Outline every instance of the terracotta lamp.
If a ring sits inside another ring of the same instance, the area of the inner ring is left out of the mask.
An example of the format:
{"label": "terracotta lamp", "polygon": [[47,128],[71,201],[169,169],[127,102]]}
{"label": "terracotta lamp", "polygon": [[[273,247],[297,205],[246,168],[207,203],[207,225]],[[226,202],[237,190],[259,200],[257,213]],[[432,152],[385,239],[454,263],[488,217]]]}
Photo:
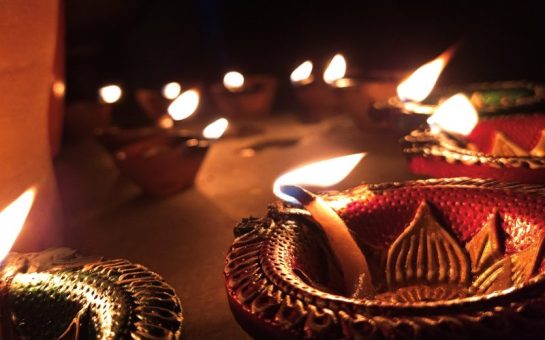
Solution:
{"label": "terracotta lamp", "polygon": [[[409,166],[413,172],[438,177],[445,177],[466,176],[478,178],[494,178],[498,180],[545,184],[545,115],[539,114],[513,114],[484,117],[478,122],[474,122],[475,127],[467,129],[462,133],[456,131],[456,124],[460,125],[473,120],[464,115],[464,110],[459,108],[434,119],[430,120],[432,125],[412,132],[404,138],[404,152],[408,158]],[[437,123],[442,119],[447,119],[442,128],[437,129]],[[449,131],[449,118],[451,123],[450,127],[455,129]]]}
{"label": "terracotta lamp", "polygon": [[274,77],[266,75],[251,75],[243,76],[240,72],[232,71],[225,74],[224,78],[222,83],[216,83],[211,86],[210,91],[213,99],[220,113],[230,120],[250,120],[266,116],[271,113],[273,103],[276,95],[277,81]]}
{"label": "terracotta lamp", "polygon": [[[235,229],[235,240],[228,253],[224,272],[227,295],[233,314],[242,327],[253,337],[276,339],[321,338],[423,339],[440,338],[531,338],[545,331],[545,268],[543,255],[545,228],[545,220],[542,211],[545,204],[545,190],[541,187],[501,183],[490,180],[455,178],[359,186],[345,191],[316,195],[294,186],[283,186],[283,194],[292,195],[296,203],[275,203],[264,218],[245,218]],[[357,245],[359,260],[342,258],[337,255],[353,248],[352,243]],[[352,241],[337,243],[340,234],[351,235]],[[361,273],[354,286],[348,284],[353,272]],[[343,231],[338,233],[329,231],[331,224]]]}

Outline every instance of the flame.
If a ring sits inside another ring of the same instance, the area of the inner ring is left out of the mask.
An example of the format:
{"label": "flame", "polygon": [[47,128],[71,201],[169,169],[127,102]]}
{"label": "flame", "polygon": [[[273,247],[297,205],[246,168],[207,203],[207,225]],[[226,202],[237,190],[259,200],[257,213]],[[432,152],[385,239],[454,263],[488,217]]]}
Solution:
{"label": "flame", "polygon": [[337,80],[341,79],[345,76],[346,70],[346,60],[342,54],[336,54],[331,60],[325,71],[324,70],[323,78],[326,83],[331,84]]}
{"label": "flame", "polygon": [[474,128],[478,121],[478,114],[468,98],[463,93],[458,93],[445,101],[436,109],[433,115],[428,118],[427,123],[431,126],[432,132],[436,133],[441,130],[449,132],[461,134],[467,136]]}
{"label": "flame", "polygon": [[116,102],[121,98],[122,94],[122,90],[120,86],[116,85],[106,85],[108,86],[104,86],[99,89],[99,94],[100,100],[104,103],[106,103],[111,104]]}
{"label": "flame", "polygon": [[185,119],[192,115],[197,109],[200,101],[200,95],[197,89],[191,89],[186,91],[185,91],[179,96],[169,105],[168,110],[169,115],[175,120],[177,121]]}
{"label": "flame", "polygon": [[168,83],[163,87],[162,92],[163,97],[167,99],[172,100],[176,98],[180,95],[181,91],[181,85],[177,82],[172,82]]}
{"label": "flame", "polygon": [[420,102],[427,98],[433,89],[438,79],[454,52],[454,48],[450,48],[435,59],[421,66],[408,77],[398,85],[397,90],[398,97],[403,101],[409,101]]}
{"label": "flame", "polygon": [[217,139],[221,137],[224,133],[228,127],[229,123],[227,119],[223,118],[220,118],[206,126],[203,131],[203,136],[208,139]]}
{"label": "flame", "polygon": [[33,187],[28,189],[2,211],[0,213],[0,261],[1,263],[15,242],[24,224],[34,200],[36,189]]}
{"label": "flame", "polygon": [[241,73],[234,71],[230,71],[225,74],[223,79],[223,83],[225,87],[226,88],[230,91],[236,92],[241,90],[244,84],[244,77]]}
{"label": "flame", "polygon": [[173,127],[174,126],[174,122],[172,118],[169,115],[165,114],[160,117],[157,120],[156,124],[161,128],[165,129],[169,129]]}
{"label": "flame", "polygon": [[66,88],[65,84],[63,80],[55,80],[53,83],[52,87],[52,91],[55,97],[60,98],[64,97],[65,92]]}
{"label": "flame", "polygon": [[292,83],[305,83],[311,80],[312,78],[313,63],[311,61],[307,60],[308,61],[305,61],[296,68],[293,71],[290,76],[290,79]]}
{"label": "flame", "polygon": [[276,196],[285,201],[293,203],[299,203],[295,199],[281,192],[280,187],[283,185],[308,185],[318,187],[326,187],[334,185],[340,182],[350,173],[367,153],[357,153],[316,162],[301,167],[284,174],[277,178],[273,186],[273,191]]}

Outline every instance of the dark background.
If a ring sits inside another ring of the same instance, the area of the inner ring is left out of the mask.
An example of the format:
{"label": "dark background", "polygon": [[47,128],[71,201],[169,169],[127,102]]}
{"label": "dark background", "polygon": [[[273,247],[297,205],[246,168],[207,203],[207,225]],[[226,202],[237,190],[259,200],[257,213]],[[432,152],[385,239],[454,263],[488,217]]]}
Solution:
{"label": "dark background", "polygon": [[[235,69],[248,73],[264,72],[274,74],[287,84],[291,70],[306,58],[322,64],[336,52],[345,53],[350,68],[371,69],[413,69],[436,56],[455,42],[462,42],[461,47],[439,81],[447,84],[479,81],[520,79],[545,81],[543,42],[545,30],[545,1],[510,1],[483,3],[475,1],[292,1],[288,2],[268,1],[209,0],[195,1],[128,0],[66,0],[68,100],[96,98],[96,90],[100,84],[111,81],[120,82],[128,88],[159,88],[170,80],[182,80],[211,82],[221,78],[226,70]],[[285,85],[282,91],[290,91]]]}

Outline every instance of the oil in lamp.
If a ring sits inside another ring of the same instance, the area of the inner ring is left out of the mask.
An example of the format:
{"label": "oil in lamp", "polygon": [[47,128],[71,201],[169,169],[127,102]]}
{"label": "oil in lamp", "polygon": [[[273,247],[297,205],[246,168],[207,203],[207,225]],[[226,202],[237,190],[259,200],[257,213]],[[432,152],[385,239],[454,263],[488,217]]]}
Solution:
{"label": "oil in lamp", "polygon": [[302,119],[308,121],[315,121],[338,113],[339,107],[339,100],[338,96],[329,84],[333,83],[339,79],[343,78],[346,71],[346,62],[344,58],[341,54],[336,54],[330,61],[323,74],[322,77],[314,77],[313,72],[314,64],[308,60],[302,63],[294,69],[290,76],[291,83],[296,97],[303,110],[302,115]]}
{"label": "oil in lamp", "polygon": [[469,99],[464,94],[457,94],[443,103],[428,120],[429,126],[414,130],[404,138],[404,153],[408,156],[409,167],[413,172],[437,177],[445,177],[464,176],[480,178],[493,178],[499,180],[541,184],[545,184],[545,141],[544,137],[545,125],[545,114],[514,114],[483,116],[478,121],[478,116]]}
{"label": "oil in lamp", "polygon": [[[343,191],[313,194],[292,183],[279,185],[281,202],[273,204],[264,218],[245,218],[235,229],[235,239],[228,253],[224,273],[228,300],[237,321],[251,336],[284,339],[311,338],[372,338],[405,339],[501,337],[530,338],[544,331],[545,282],[544,253],[545,220],[541,212],[545,201],[545,190],[541,187],[467,178],[451,178],[413,181],[402,183],[365,184]],[[354,295],[352,268],[358,268],[361,289]],[[334,159],[323,176],[330,178],[338,160]],[[308,177],[318,178],[317,168],[309,165]],[[355,255],[341,258],[351,248]],[[343,241],[338,237],[334,233],[348,235]]]}
{"label": "oil in lamp", "polygon": [[35,188],[30,188],[0,213],[0,327],[0,338],[5,340],[18,339],[74,339],[131,338],[149,339],[154,338],[177,339],[181,336],[183,316],[180,302],[174,290],[157,274],[140,265],[133,264],[125,260],[106,260],[99,258],[78,256],[73,250],[65,248],[50,249],[37,253],[8,253],[24,223],[33,203]]}
{"label": "oil in lamp", "polygon": [[250,120],[270,115],[276,94],[277,81],[274,77],[267,75],[243,75],[239,72],[231,71],[225,74],[222,83],[216,83],[211,86],[211,93],[214,101],[219,111],[231,120]]}

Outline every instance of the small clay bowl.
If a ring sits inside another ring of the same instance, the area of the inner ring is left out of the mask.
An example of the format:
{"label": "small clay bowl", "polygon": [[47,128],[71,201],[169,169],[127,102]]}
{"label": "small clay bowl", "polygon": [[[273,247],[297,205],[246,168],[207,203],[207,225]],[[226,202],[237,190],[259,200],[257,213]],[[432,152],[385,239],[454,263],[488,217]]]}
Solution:
{"label": "small clay bowl", "polygon": [[449,177],[464,176],[478,178],[492,178],[500,180],[524,183],[545,184],[545,157],[541,155],[507,156],[491,152],[495,133],[500,132],[506,136],[517,145],[529,153],[540,141],[545,125],[545,115],[541,114],[496,115],[481,119],[470,135],[465,139],[461,141],[451,135],[443,133],[434,134],[427,128],[416,130],[403,138],[404,152],[408,159],[409,168],[415,173],[437,177]]}
{"label": "small clay bowl", "polygon": [[271,113],[276,93],[278,83],[276,78],[266,75],[251,75],[246,77],[244,87],[239,91],[230,91],[225,88],[222,83],[216,83],[211,86],[211,95],[221,115],[230,120],[251,120],[261,118],[267,116]]}
{"label": "small clay bowl", "polygon": [[306,82],[292,83],[294,94],[302,109],[301,118],[304,121],[318,121],[324,118],[336,115],[339,113],[340,107],[340,99],[338,94],[331,86],[327,84],[320,78],[315,78],[317,79]]}
{"label": "small clay bowl", "polygon": [[235,240],[228,253],[224,273],[228,299],[235,318],[251,336],[261,339],[297,339],[301,338],[346,339],[384,339],[533,338],[545,332],[545,267],[543,261],[543,236],[545,232],[545,189],[537,186],[505,184],[491,180],[475,180],[464,178],[455,178],[359,186],[347,191],[323,195],[352,231],[368,262],[375,293],[365,298],[355,299],[344,295],[336,283],[340,275],[323,236],[306,210],[280,203],[271,207],[266,218],[245,218],[235,229]]}
{"label": "small clay bowl", "polygon": [[209,147],[209,142],[185,136],[158,135],[141,140],[118,149],[115,153],[115,161],[121,173],[128,177],[141,187],[144,192],[152,196],[163,196],[170,195],[192,186]]}

